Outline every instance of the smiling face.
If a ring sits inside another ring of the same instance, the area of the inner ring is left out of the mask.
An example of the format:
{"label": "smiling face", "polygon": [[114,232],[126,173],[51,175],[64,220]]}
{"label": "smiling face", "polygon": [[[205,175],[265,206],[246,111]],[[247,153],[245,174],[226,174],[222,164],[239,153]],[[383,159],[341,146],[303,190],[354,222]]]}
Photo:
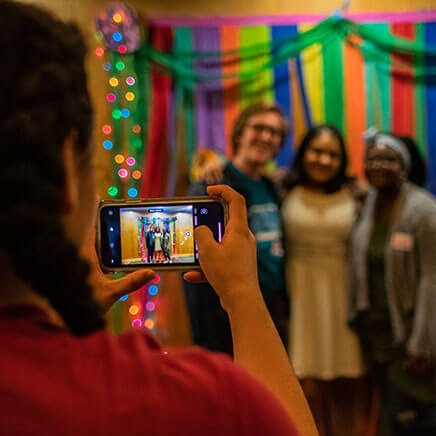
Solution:
{"label": "smiling face", "polygon": [[342,162],[343,156],[340,144],[338,138],[327,129],[322,131],[319,135],[314,137],[309,144],[304,154],[303,161],[304,169],[309,183],[319,186],[329,182],[338,175]]}
{"label": "smiling face", "polygon": [[401,158],[398,153],[391,148],[383,144],[378,143],[368,150],[366,160],[366,175],[369,183],[376,188],[380,189],[398,186],[404,178],[405,170]]}
{"label": "smiling face", "polygon": [[238,142],[237,154],[238,158],[251,165],[264,165],[276,155],[280,149],[282,138],[282,120],[280,115],[276,112],[271,111],[269,112],[264,112],[253,115],[249,118],[246,125],[243,130]]}

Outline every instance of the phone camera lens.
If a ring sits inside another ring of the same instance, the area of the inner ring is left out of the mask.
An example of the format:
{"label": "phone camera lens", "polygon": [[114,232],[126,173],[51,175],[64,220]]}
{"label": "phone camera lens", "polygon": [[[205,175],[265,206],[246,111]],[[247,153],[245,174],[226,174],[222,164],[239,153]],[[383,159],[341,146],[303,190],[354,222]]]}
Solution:
{"label": "phone camera lens", "polygon": [[204,208],[203,207],[200,211],[200,214],[204,215],[208,214],[208,209]]}
{"label": "phone camera lens", "polygon": [[108,213],[109,216],[112,216],[113,214],[113,210],[109,210]]}

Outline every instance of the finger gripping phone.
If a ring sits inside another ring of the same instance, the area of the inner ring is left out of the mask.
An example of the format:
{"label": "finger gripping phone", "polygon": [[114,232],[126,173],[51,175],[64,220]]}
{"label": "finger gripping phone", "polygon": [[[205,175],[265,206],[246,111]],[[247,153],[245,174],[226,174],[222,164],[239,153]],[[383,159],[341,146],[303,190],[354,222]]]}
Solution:
{"label": "finger gripping phone", "polygon": [[194,229],[204,224],[210,228],[216,241],[220,242],[228,219],[228,210],[227,203],[220,198],[206,197],[163,198],[143,200],[124,200],[102,201],[99,206],[97,224],[97,251],[102,269],[106,272],[127,272],[146,267],[158,270],[176,270],[187,271],[200,269],[197,248],[194,238]]}

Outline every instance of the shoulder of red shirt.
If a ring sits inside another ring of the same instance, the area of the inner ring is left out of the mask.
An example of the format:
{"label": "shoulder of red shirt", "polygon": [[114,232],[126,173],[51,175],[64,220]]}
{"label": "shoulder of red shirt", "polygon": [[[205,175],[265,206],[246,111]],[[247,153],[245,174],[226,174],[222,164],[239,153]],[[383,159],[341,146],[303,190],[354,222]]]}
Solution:
{"label": "shoulder of red shirt", "polygon": [[[283,436],[298,435],[288,416],[278,401],[267,388],[253,378],[224,354],[212,353],[196,347],[163,350],[155,339],[144,329],[136,329],[118,336],[103,330],[81,338],[74,337],[68,331],[53,326],[42,313],[30,311],[24,318],[26,323],[16,322],[21,318],[11,312],[5,317],[5,312],[0,311],[0,337],[6,332],[11,334],[8,343],[14,337],[15,347],[19,347],[20,340],[25,346],[36,349],[29,350],[30,355],[56,352],[53,372],[69,363],[68,359],[78,359],[71,364],[90,385],[90,395],[98,395],[100,391],[116,399],[117,412],[127,414],[133,430],[152,411],[154,421],[171,429],[182,428],[189,422],[189,434],[204,434],[206,428],[209,435],[248,435],[259,434]],[[66,349],[66,357],[62,361],[61,349]]]}

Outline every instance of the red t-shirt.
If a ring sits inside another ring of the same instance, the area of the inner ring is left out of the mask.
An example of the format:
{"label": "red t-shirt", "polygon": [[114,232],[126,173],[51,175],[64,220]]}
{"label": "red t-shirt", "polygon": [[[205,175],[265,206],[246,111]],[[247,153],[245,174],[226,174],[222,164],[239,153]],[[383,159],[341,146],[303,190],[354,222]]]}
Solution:
{"label": "red t-shirt", "polygon": [[82,338],[73,337],[69,332],[50,323],[45,313],[31,306],[18,306],[0,309],[0,432],[1,436],[18,435],[22,436],[81,435],[115,435],[240,436],[267,435],[288,436],[297,434],[285,411],[269,391],[234,364],[227,356],[211,353],[195,348],[165,353],[151,336],[142,330],[116,336],[104,330]]}

